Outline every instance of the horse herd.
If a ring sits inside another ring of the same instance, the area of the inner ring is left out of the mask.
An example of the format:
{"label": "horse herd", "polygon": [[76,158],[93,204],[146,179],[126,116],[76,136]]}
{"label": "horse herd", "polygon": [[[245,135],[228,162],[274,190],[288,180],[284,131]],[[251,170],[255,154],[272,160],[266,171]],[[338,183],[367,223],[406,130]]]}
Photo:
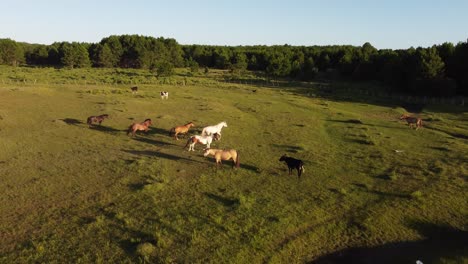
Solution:
{"label": "horse herd", "polygon": [[[216,165],[217,167],[222,164],[222,160],[233,160],[233,167],[240,167],[239,156],[239,152],[234,149],[223,150],[219,149],[211,149],[211,142],[221,140],[221,132],[222,128],[227,127],[227,123],[224,121],[216,125],[208,126],[203,128],[201,135],[194,135],[189,138],[184,148],[184,149],[188,147],[188,151],[195,151],[194,147],[198,143],[206,146],[203,156],[207,157],[207,156],[211,155],[215,157]],[[298,177],[299,179],[305,170],[303,161],[284,155],[280,157],[279,161],[283,161],[287,164],[290,176],[295,168],[298,173]],[[132,134],[132,137],[136,136],[136,131],[143,131],[147,132],[152,124],[151,119],[147,119],[140,123],[133,123],[127,130],[127,135]],[[178,135],[185,135],[189,132],[190,128],[195,126],[193,122],[186,123],[187,124],[171,128],[169,132],[169,136],[173,136],[175,140],[179,140]],[[416,130],[422,127],[422,119],[403,114],[399,119],[406,121],[411,129],[414,125]],[[94,123],[98,123],[100,126],[104,119],[109,118],[109,114],[104,114],[97,116],[91,116],[87,118],[87,123],[91,128]],[[164,96],[168,96],[168,93],[164,91]]]}

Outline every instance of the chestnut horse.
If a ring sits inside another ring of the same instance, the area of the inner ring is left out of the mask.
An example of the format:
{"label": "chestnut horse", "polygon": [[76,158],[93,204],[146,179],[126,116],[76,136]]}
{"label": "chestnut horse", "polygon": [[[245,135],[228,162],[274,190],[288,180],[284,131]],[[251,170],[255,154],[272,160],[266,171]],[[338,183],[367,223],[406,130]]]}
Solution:
{"label": "chestnut horse", "polygon": [[99,123],[100,126],[102,122],[105,118],[109,118],[108,114],[102,114],[104,115],[95,116],[91,116],[87,118],[87,125],[88,123],[89,127],[91,127],[93,122]]}
{"label": "chestnut horse", "polygon": [[234,167],[238,168],[240,166],[239,157],[239,152],[233,149],[225,150],[218,149],[214,149],[207,148],[204,152],[203,156],[213,155],[215,158],[217,167],[222,164],[222,160],[228,160],[232,159],[233,161],[233,169]]}
{"label": "chestnut horse", "polygon": [[135,136],[135,132],[139,130],[144,130],[146,133],[149,129],[149,126],[153,124],[152,123],[151,119],[146,119],[144,122],[140,123],[134,123],[131,125],[129,127],[127,131],[127,135],[131,133],[132,133],[132,136]]}
{"label": "chestnut horse", "polygon": [[416,130],[421,127],[422,127],[422,119],[420,118],[412,117],[406,114],[404,114],[400,117],[400,121],[401,120],[405,119],[409,126],[409,128],[412,128],[413,126],[413,124],[416,128]]}
{"label": "chestnut horse", "polygon": [[184,135],[189,131],[190,127],[196,126],[192,123],[194,122],[191,122],[186,124],[182,126],[173,127],[170,131],[169,134],[170,137],[173,133],[174,135],[174,139],[178,140],[177,134],[182,134]]}
{"label": "chestnut horse", "polygon": [[195,151],[194,148],[195,144],[199,143],[207,146],[207,148],[210,148],[210,146],[213,140],[219,140],[220,136],[216,133],[209,136],[203,136],[197,135],[190,137],[187,143],[184,147],[184,150],[188,145],[189,147],[188,151]]}

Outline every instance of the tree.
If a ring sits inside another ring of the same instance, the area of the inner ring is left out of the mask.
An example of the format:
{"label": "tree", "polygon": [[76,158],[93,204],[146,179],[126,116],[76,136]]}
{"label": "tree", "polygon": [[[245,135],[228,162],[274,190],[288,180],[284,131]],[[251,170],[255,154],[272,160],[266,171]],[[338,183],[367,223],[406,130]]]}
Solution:
{"label": "tree", "polygon": [[9,64],[7,65],[17,66],[25,61],[24,51],[20,45],[15,41],[8,39],[0,39],[0,64]]}
{"label": "tree", "polygon": [[159,61],[151,66],[150,70],[154,72],[157,77],[170,76],[173,74],[173,70],[174,68],[173,64],[167,61]]}
{"label": "tree", "polygon": [[231,67],[230,65],[231,72],[242,72],[246,70],[247,68],[248,63],[247,62],[247,57],[244,53],[240,52],[235,52],[233,57],[231,61]]}
{"label": "tree", "polygon": [[91,64],[88,51],[85,46],[79,43],[74,42],[72,43],[65,42],[60,45],[59,50],[60,60],[63,65],[67,67],[72,68],[78,67],[78,68],[91,66]]}
{"label": "tree", "polygon": [[445,65],[438,53],[436,47],[426,49],[422,49],[418,51],[419,60],[419,64],[422,77],[430,79],[438,78],[442,77],[444,73]]}

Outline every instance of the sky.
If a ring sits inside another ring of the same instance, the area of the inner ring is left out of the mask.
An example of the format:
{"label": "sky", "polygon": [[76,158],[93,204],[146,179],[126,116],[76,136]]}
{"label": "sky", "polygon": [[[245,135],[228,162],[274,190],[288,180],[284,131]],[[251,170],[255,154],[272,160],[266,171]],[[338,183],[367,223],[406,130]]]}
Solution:
{"label": "sky", "polygon": [[360,46],[368,41],[377,49],[406,49],[412,47],[426,47],[447,42],[457,43],[468,39],[468,0],[425,1],[421,0],[288,0],[198,0],[194,1],[142,0],[73,0],[52,0],[48,1],[30,0],[0,0],[0,38],[8,38],[21,42],[48,44],[61,41],[97,43],[102,39],[111,35],[135,34],[155,37],[174,38],[179,44],[196,44],[236,46],[241,45],[293,45],[297,46],[328,45],[351,45]]}

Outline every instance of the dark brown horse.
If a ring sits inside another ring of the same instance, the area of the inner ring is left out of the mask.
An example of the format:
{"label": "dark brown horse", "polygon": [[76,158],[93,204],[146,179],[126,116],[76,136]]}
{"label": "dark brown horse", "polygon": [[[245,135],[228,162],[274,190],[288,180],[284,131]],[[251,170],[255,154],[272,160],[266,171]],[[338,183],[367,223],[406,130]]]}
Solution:
{"label": "dark brown horse", "polygon": [[177,134],[182,134],[184,135],[189,131],[190,127],[196,126],[192,123],[194,122],[191,122],[186,124],[182,126],[173,127],[170,131],[169,134],[170,137],[173,133],[174,135],[174,139],[178,140]]}
{"label": "dark brown horse", "polygon": [[102,122],[102,121],[107,118],[109,118],[108,114],[102,114],[104,115],[95,116],[91,116],[87,118],[87,125],[88,123],[89,127],[91,127],[93,123],[99,123],[100,126]]}
{"label": "dark brown horse", "polygon": [[416,130],[422,127],[422,118],[412,117],[406,114],[403,114],[400,118],[400,120],[406,120],[409,126],[409,128],[412,128],[414,124]]}
{"label": "dark brown horse", "polygon": [[151,119],[147,119],[143,122],[139,123],[134,123],[128,127],[127,135],[131,133],[132,133],[132,136],[135,136],[136,131],[140,130],[144,130],[146,133],[149,129],[149,126],[153,124],[152,123]]}

